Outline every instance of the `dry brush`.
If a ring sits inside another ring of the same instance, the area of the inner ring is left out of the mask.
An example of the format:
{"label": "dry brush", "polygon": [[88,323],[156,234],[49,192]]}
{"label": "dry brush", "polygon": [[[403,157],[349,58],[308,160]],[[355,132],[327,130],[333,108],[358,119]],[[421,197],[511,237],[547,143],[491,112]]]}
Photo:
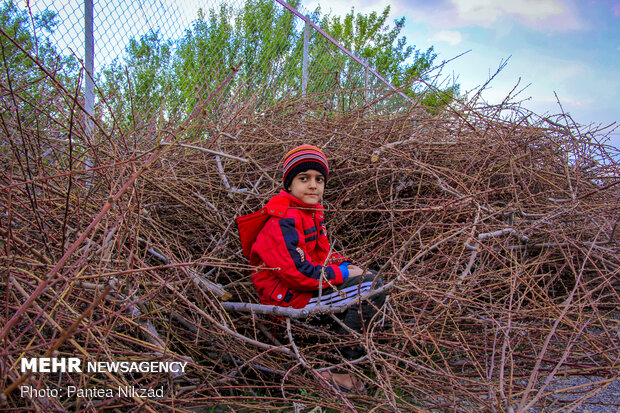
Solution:
{"label": "dry brush", "polygon": [[[124,410],[168,411],[220,405],[234,410],[299,409],[316,406],[338,410],[381,411],[524,411],[535,406],[561,407],[557,392],[579,393],[573,408],[617,380],[620,351],[618,222],[620,218],[620,174],[617,151],[598,142],[604,131],[577,127],[566,114],[544,119],[507,104],[499,107],[453,104],[434,116],[416,105],[390,115],[374,113],[371,106],[341,114],[326,113],[318,95],[303,101],[285,101],[259,114],[242,108],[219,119],[206,119],[199,107],[179,127],[156,119],[143,119],[123,129],[112,115],[95,121],[90,135],[76,92],[66,89],[50,72],[41,74],[50,96],[29,96],[30,86],[4,75],[2,88],[0,200],[2,241],[0,363],[3,408],[19,410]],[[249,276],[253,270],[243,256],[233,218],[259,208],[280,189],[280,159],[287,149],[303,142],[316,144],[327,152],[332,171],[325,200],[328,233],[334,248],[363,266],[379,270],[389,287],[388,304],[367,324],[363,335],[336,336],[312,322],[313,316],[277,317],[250,305],[242,312],[235,303],[258,304]],[[79,357],[86,361],[141,360],[188,361],[187,374],[21,374],[20,357]],[[84,388],[130,385],[164,389],[163,399],[111,397],[106,399],[22,397],[18,389],[23,383],[40,388],[74,385]],[[311,371],[343,367],[367,382],[367,394],[345,396],[319,380]],[[562,390],[551,386],[556,376],[592,376],[594,386]],[[367,356],[350,364],[338,351],[352,344],[366,347]]]}

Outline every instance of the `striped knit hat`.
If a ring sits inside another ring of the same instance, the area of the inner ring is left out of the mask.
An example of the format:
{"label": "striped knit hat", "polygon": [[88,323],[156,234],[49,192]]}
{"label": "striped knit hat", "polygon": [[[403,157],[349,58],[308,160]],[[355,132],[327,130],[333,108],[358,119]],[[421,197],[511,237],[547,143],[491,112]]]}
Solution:
{"label": "striped knit hat", "polygon": [[312,169],[317,171],[323,174],[327,183],[328,175],[328,163],[326,158],[322,151],[316,146],[305,144],[297,147],[288,152],[284,157],[283,172],[283,178],[284,188],[287,189],[296,175],[307,170]]}

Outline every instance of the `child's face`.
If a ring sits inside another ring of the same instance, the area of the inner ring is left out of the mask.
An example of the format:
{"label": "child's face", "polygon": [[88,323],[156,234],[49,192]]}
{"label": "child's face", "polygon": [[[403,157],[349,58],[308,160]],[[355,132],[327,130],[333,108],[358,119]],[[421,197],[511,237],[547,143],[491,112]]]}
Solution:
{"label": "child's face", "polygon": [[325,177],[318,171],[310,169],[310,170],[305,171],[298,174],[294,177],[288,189],[291,194],[303,202],[312,205],[319,203],[323,195],[325,184]]}

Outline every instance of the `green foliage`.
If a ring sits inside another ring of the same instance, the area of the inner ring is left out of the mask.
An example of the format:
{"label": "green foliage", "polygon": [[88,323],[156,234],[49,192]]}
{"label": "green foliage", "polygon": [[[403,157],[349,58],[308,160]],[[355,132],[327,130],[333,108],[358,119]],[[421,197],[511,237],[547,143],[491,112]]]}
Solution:
{"label": "green foliage", "polygon": [[[302,80],[303,23],[290,12],[271,1],[247,0],[240,10],[224,3],[207,11],[200,10],[196,19],[180,40],[165,40],[157,32],[151,32],[138,39],[130,39],[123,65],[115,62],[104,69],[103,97],[112,104],[112,110],[123,125],[140,125],[140,119],[152,119],[153,115],[168,121],[178,120],[210,97],[236,66],[240,70],[219,94],[215,102],[204,110],[214,118],[246,104],[258,108],[269,106],[281,98],[301,95]],[[407,44],[407,39],[401,35],[405,21],[404,17],[395,21],[394,27],[388,26],[389,8],[380,13],[374,12],[366,15],[352,11],[343,17],[322,16],[319,8],[309,16],[313,22],[366,62],[385,78],[409,96],[418,98],[423,89],[416,80],[425,80],[436,56],[432,47],[423,52]],[[375,99],[390,91],[384,83],[373,76],[367,76],[364,67],[338,50],[321,35],[312,30],[309,48],[309,70],[308,93],[326,95],[327,108],[343,110],[365,104],[368,98],[361,89],[366,86],[375,93]],[[425,94],[421,101],[430,106],[439,107],[458,96],[458,84],[443,90]],[[131,97],[120,102],[113,95]],[[406,102],[392,102],[396,110]],[[294,7],[299,7],[299,0],[289,3]]]}
{"label": "green foliage", "polygon": [[[287,86],[295,85],[295,82],[289,82],[299,74],[291,68],[298,65],[298,53],[292,53],[298,34],[295,30],[295,18],[292,14],[273,3],[257,0],[250,0],[245,3],[244,8],[238,20],[240,24],[240,36],[243,40],[243,77],[247,82],[250,90],[257,88],[263,89],[260,99],[261,104],[269,104],[282,95]],[[295,7],[299,5],[298,0],[289,3]]]}
{"label": "green foliage", "polygon": [[207,98],[209,93],[225,78],[230,68],[236,64],[238,51],[240,46],[234,33],[234,28],[231,23],[234,10],[223,3],[218,11],[210,10],[208,17],[200,9],[198,19],[194,22],[193,29],[187,31],[184,37],[179,43],[173,66],[174,70],[174,79],[180,93],[178,104],[190,111],[194,106]]}
{"label": "green foliage", "polygon": [[[162,40],[158,32],[151,31],[136,40],[132,38],[126,48],[127,56],[124,65],[120,65],[117,60],[102,70],[103,81],[99,82],[101,95],[111,107],[117,121],[123,126],[130,125],[135,128],[160,116],[170,116],[170,106],[166,107],[169,99],[174,90],[172,79],[171,65],[172,57],[172,42]],[[119,99],[120,96],[128,96],[132,99]]]}
{"label": "green foliage", "polygon": [[133,94],[139,97],[141,101],[148,101],[154,108],[161,107],[163,96],[166,95],[170,80],[171,45],[169,41],[162,41],[157,32],[150,32],[141,37],[139,42],[131,38],[127,49],[129,57],[127,64],[131,76],[130,80]]}
{"label": "green foliage", "polygon": [[[18,8],[12,0],[3,2],[0,11],[0,25],[3,31],[23,49],[28,53],[36,55],[38,45],[30,30],[30,20],[26,12]],[[24,54],[6,37],[2,36],[0,39],[0,45],[2,49],[2,60],[0,63],[5,74],[7,70],[15,71],[14,73],[20,76],[27,76],[32,73],[32,69],[34,64],[30,59],[26,59]],[[51,28],[53,24],[53,15],[46,13],[41,16],[36,16],[33,22],[35,30],[39,29],[51,32]]]}
{"label": "green foliage", "polygon": [[38,114],[44,113],[49,117],[59,113],[54,89],[42,74],[35,60],[54,74],[55,80],[67,87],[75,83],[77,75],[77,63],[73,57],[63,56],[57,52],[48,37],[52,34],[57,24],[56,15],[50,11],[46,11],[40,14],[31,16],[24,10],[18,7],[13,0],[3,2],[0,8],[0,26],[6,35],[0,35],[0,74],[4,79],[3,83],[20,92],[21,100],[4,100],[4,110],[19,111],[22,122],[33,121]]}
{"label": "green foliage", "polygon": [[[413,46],[407,44],[406,36],[399,37],[404,27],[405,21],[404,17],[394,21],[395,25],[391,28],[387,21],[390,11],[389,5],[381,13],[373,12],[367,15],[356,13],[353,8],[345,17],[335,16],[326,16],[321,19],[320,27],[331,36],[366,62],[388,81],[412,98],[417,98],[424,91],[421,101],[426,105],[432,107],[441,107],[458,96],[459,92],[459,85],[453,85],[441,91],[430,91],[424,86],[420,87],[416,80],[429,81],[428,72],[433,66],[436,55],[433,47],[423,51],[417,49]],[[363,75],[363,68],[358,64],[348,59],[339,64],[345,67],[345,73],[344,87],[359,80]],[[378,79],[371,77],[369,87],[374,88],[381,88],[385,85]]]}
{"label": "green foliage", "polygon": [[[97,115],[124,128],[136,128],[155,119],[164,122],[177,122],[210,97],[235,66],[241,69],[204,111],[213,118],[231,112],[243,105],[251,105],[257,109],[269,106],[282,98],[300,96],[302,84],[303,22],[273,1],[247,0],[239,10],[225,3],[206,11],[200,10],[196,19],[181,39],[165,39],[157,30],[129,40],[125,48],[125,56],[100,70],[97,77],[98,93]],[[390,8],[386,7],[382,12],[356,13],[353,8],[346,16],[323,16],[318,8],[310,16],[310,20],[366,62],[386,79],[405,93],[432,107],[440,107],[459,96],[458,84],[430,93],[415,80],[427,80],[427,72],[432,66],[436,56],[432,47],[423,52],[407,44],[407,39],[401,35],[405,22],[404,17],[394,21],[393,28],[388,23]],[[20,51],[5,35],[0,40],[2,51],[0,62],[3,76],[10,75],[12,80],[26,86],[33,100],[51,101],[44,95],[48,89],[42,86],[40,71],[27,55],[33,56],[65,85],[76,85],[79,66],[74,58],[59,54],[48,39],[57,25],[57,16],[48,11],[32,17],[12,0],[5,0],[0,9],[0,23],[3,29],[26,53]],[[325,96],[327,110],[344,110],[377,100],[390,91],[383,82],[367,74],[363,66],[341,52],[316,31],[311,30],[309,48],[309,68],[308,93]],[[406,102],[396,99],[391,104],[395,111]],[[299,8],[300,0],[293,0],[290,4]]]}
{"label": "green foliage", "polygon": [[290,76],[298,76],[290,71],[295,65],[292,50],[295,44],[294,16],[278,7],[274,3],[257,0],[248,0],[240,11],[225,4],[220,5],[218,10],[211,9],[207,15],[201,10],[191,30],[187,31],[179,46],[175,57],[174,70],[178,88],[181,92],[181,103],[188,110],[207,98],[227,76],[234,67],[239,65],[240,71],[222,94],[240,101],[253,98],[262,104],[271,104],[291,85]]}
{"label": "green foliage", "polygon": [[[404,27],[405,17],[395,21],[395,27],[390,28],[387,22],[391,6],[387,6],[380,15],[375,12],[365,15],[359,13],[355,14],[353,8],[343,19],[339,16],[334,17],[326,16],[321,21],[321,28],[346,47],[368,63],[383,76],[394,83],[403,81],[414,76],[419,76],[426,70],[430,68],[435,57],[432,47],[423,53],[413,47],[406,44],[406,37],[397,38]],[[413,63],[408,63],[407,60],[413,60]]]}
{"label": "green foliage", "polygon": [[[0,44],[2,51],[2,57],[0,64],[5,75],[7,70],[25,80],[31,80],[39,75],[34,69],[37,65],[25,55],[26,53],[34,57],[44,66],[56,72],[62,82],[72,78],[76,73],[77,63],[73,57],[61,55],[53,46],[48,36],[52,34],[58,24],[56,15],[49,10],[31,16],[24,10],[18,7],[13,0],[6,0],[0,7],[0,25],[9,38],[0,35]],[[19,49],[13,42],[19,44]]]}
{"label": "green foliage", "polygon": [[457,83],[442,90],[427,90],[421,97],[421,102],[427,109],[431,113],[437,113],[450,102],[460,99],[460,88]]}

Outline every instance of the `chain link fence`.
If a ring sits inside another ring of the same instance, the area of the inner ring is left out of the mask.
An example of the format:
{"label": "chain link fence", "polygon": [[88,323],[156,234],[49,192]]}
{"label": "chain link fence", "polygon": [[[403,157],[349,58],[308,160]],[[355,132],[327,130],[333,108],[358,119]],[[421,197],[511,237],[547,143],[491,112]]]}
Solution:
{"label": "chain link fence", "polygon": [[[410,99],[393,88],[370,68],[318,29],[319,16],[302,9],[298,2],[285,3],[279,0],[260,1],[254,0],[198,1],[150,0],[137,1],[116,0],[104,2],[95,1],[93,6],[94,48],[95,114],[97,118],[136,125],[154,118],[169,122],[177,122],[218,91],[217,98],[201,109],[211,118],[231,118],[242,108],[260,111],[282,99],[308,95],[320,99],[327,111],[366,107],[379,111],[385,110],[398,111],[408,106]],[[60,54],[73,58],[76,70],[88,63],[89,56],[85,54],[85,18],[89,0],[30,0],[24,7],[34,24],[35,17],[51,12],[55,16],[49,31],[35,34],[47,37]],[[217,89],[231,73],[235,74],[222,90]]]}

